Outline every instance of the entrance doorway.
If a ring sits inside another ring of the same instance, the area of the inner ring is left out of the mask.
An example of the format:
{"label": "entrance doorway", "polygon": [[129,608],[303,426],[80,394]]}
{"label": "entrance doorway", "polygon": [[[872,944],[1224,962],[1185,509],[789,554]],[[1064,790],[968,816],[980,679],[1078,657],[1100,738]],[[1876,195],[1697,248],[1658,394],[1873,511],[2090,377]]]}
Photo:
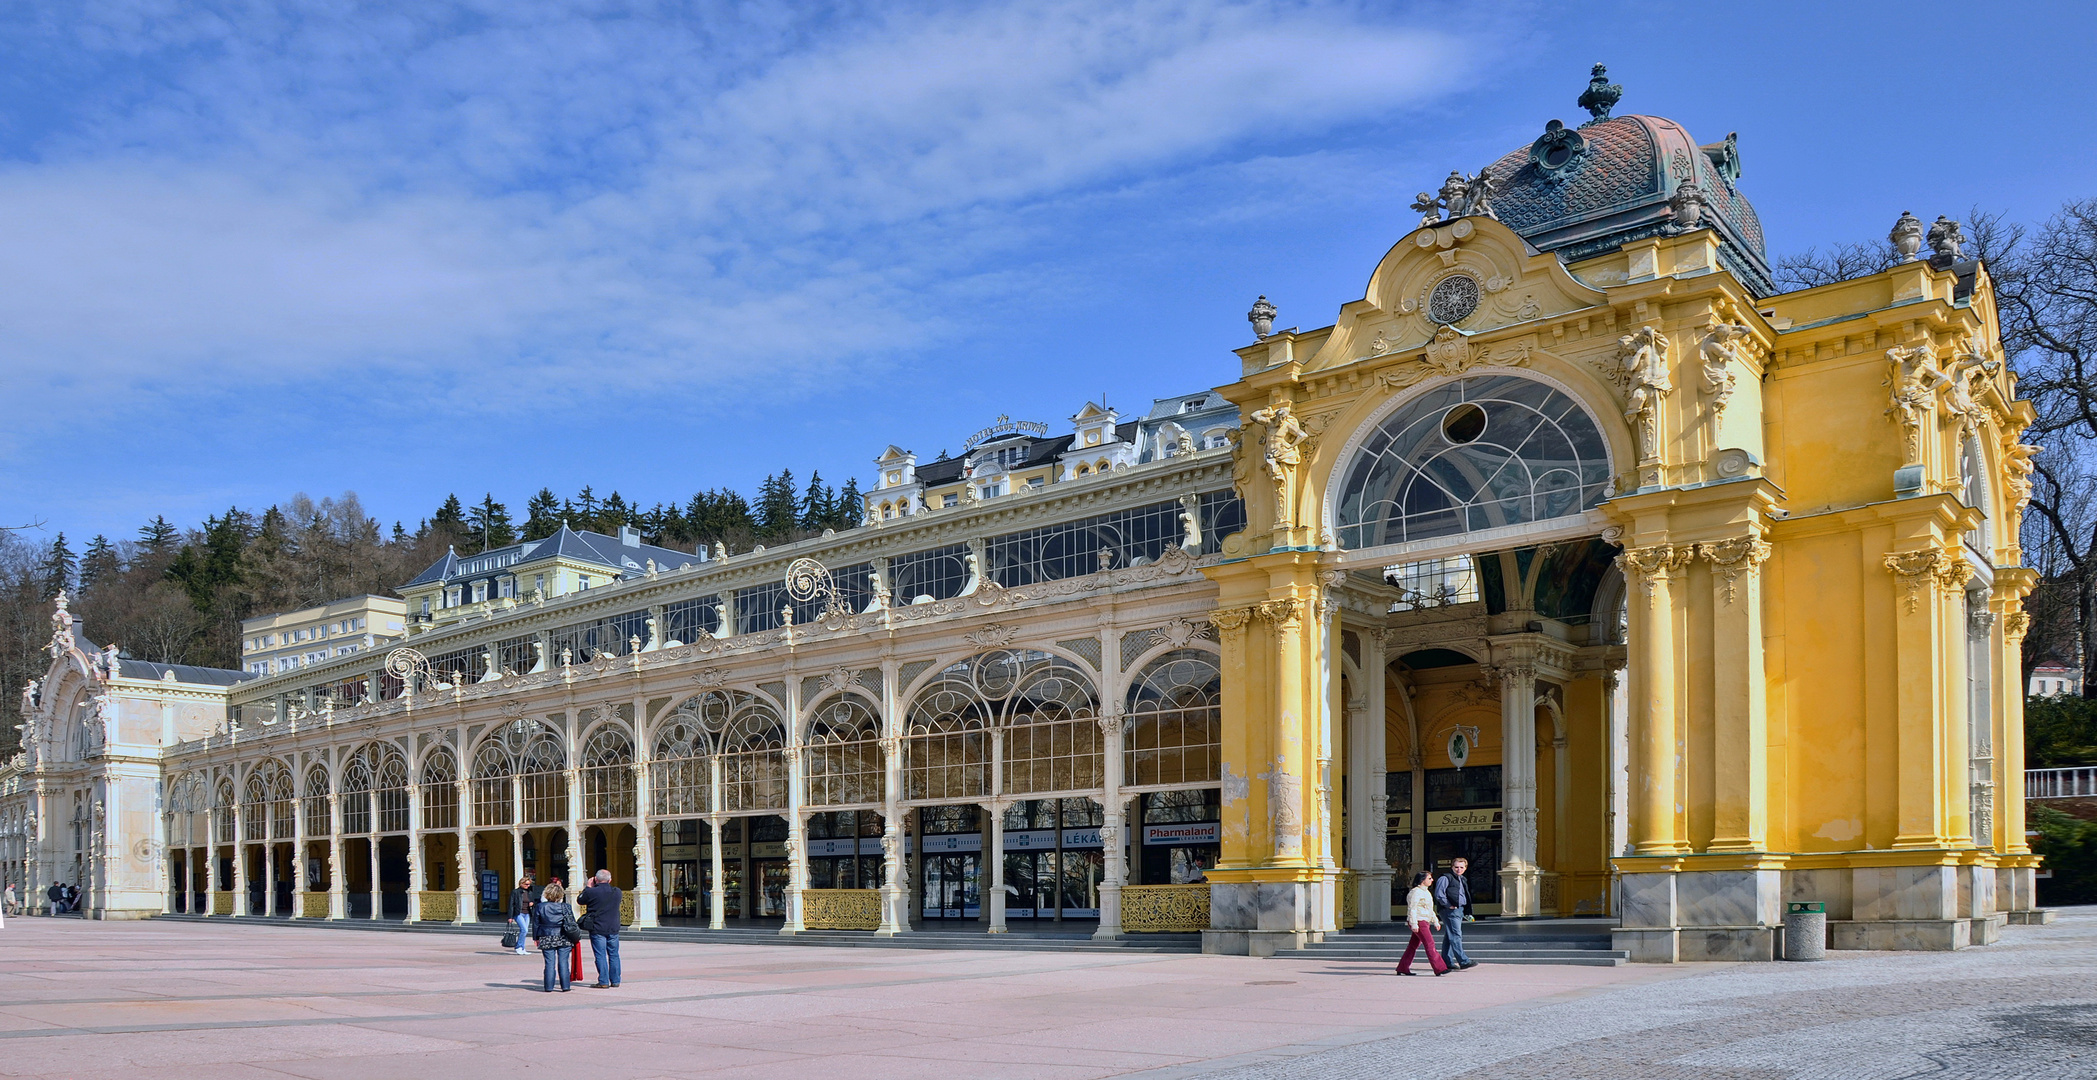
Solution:
{"label": "entrance doorway", "polygon": [[981,861],[979,852],[931,854],[924,855],[924,901],[921,916],[926,920],[952,919],[959,920],[974,920],[980,916],[980,893]]}

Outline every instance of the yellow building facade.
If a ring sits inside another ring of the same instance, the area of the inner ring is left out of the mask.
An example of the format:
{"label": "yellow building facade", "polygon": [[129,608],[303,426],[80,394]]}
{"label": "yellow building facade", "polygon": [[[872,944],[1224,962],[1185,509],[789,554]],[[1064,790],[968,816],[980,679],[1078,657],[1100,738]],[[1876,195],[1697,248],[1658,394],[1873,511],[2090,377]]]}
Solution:
{"label": "yellow building facade", "polygon": [[[1782,295],[1770,288],[1753,211],[1738,194],[1734,141],[1700,147],[1665,119],[1606,116],[1575,130],[1553,122],[1535,144],[1421,202],[1429,216],[1373,269],[1365,293],[1323,330],[1270,332],[1241,351],[1242,378],[1223,389],[1249,420],[1237,467],[1250,524],[1213,568],[1224,656],[1225,806],[1211,947],[1260,953],[1327,932],[1356,875],[1385,873],[1358,823],[1390,819],[1388,774],[1495,765],[1501,770],[1499,904],[1508,915],[1610,912],[1632,960],[1768,959],[1777,954],[1786,901],[1824,902],[1836,948],[1951,948],[1994,940],[2007,920],[2036,919],[2021,805],[2020,603],[2034,580],[2016,548],[2031,415],[2002,359],[1989,279],[1941,221],[1923,258],[1919,222],[1903,214],[1909,262],[1858,280]],[[1407,566],[1461,567],[1485,596],[1467,604],[1413,590],[1387,610],[1353,601]],[[1582,192],[1581,161],[1616,190]]]}
{"label": "yellow building facade", "polygon": [[[0,769],[0,870],[33,888],[83,877],[97,913],[469,922],[495,917],[515,875],[614,870],[640,927],[847,929],[890,935],[969,925],[990,933],[1071,923],[1094,936],[1198,930],[1208,952],[1267,955],[1389,920],[1410,874],[1466,857],[1482,915],[1594,917],[1633,961],[1772,959],[1788,902],[1824,903],[1835,948],[1950,949],[1995,941],[2009,923],[2039,921],[2020,799],[2022,600],[2034,581],[2017,548],[2032,415],[2003,360],[1987,269],[1963,255],[1955,223],[1901,217],[1890,239],[1906,259],[1882,272],[1805,291],[1777,292],[1732,138],[1704,145],[1661,117],[1611,116],[1602,100],[1586,125],[1558,123],[1476,175],[1451,174],[1328,327],[1282,330],[1263,296],[1229,384],[1158,402],[1137,420],[1088,402],[1063,434],[1005,416],[938,461],[888,446],[858,528],[711,559],[612,537],[572,589],[517,576],[560,547],[452,558],[409,584],[410,647],[263,675],[154,670],[155,690],[224,707],[224,719],[126,735],[133,665],[55,632],[51,675],[25,701],[27,753]],[[131,788],[102,775],[120,744]]]}

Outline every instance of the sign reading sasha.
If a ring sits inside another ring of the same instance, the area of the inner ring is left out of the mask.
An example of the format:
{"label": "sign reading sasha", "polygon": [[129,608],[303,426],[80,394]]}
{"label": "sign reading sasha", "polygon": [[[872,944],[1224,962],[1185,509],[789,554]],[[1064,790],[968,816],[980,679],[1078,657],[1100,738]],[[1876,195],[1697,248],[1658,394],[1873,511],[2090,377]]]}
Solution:
{"label": "sign reading sasha", "polygon": [[1502,829],[1503,810],[1496,808],[1429,811],[1426,816],[1426,832],[1431,833],[1446,833],[1496,831]]}

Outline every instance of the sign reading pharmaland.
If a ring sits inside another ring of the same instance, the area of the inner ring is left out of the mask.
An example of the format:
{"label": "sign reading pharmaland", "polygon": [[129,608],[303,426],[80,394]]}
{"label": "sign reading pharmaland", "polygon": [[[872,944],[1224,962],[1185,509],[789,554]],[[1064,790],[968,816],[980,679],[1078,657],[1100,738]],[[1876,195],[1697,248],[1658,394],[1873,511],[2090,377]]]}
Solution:
{"label": "sign reading pharmaland", "polygon": [[1148,825],[1144,826],[1143,843],[1147,846],[1164,846],[1218,843],[1220,826],[1217,822]]}
{"label": "sign reading pharmaland", "polygon": [[1479,808],[1475,809],[1430,811],[1426,816],[1426,833],[1447,833],[1497,831],[1502,829],[1503,810],[1497,808]]}
{"label": "sign reading pharmaland", "polygon": [[963,444],[964,452],[981,442],[997,436],[1018,433],[1023,433],[1045,438],[1049,433],[1049,426],[1045,423],[1012,420],[1008,415],[1000,415],[994,423],[968,437]]}

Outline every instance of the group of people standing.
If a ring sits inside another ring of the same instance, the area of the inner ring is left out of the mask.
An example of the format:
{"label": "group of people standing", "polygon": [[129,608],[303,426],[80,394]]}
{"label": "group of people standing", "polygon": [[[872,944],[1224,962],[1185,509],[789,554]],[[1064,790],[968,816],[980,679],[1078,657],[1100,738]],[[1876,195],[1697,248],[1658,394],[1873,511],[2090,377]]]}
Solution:
{"label": "group of people standing", "polygon": [[593,988],[616,988],[621,985],[620,934],[623,891],[611,884],[611,872],[601,869],[576,898],[585,912],[578,918],[562,883],[556,879],[535,894],[533,875],[526,873],[511,894],[509,918],[516,923],[514,952],[527,956],[526,938],[533,940],[541,954],[544,962],[543,987],[544,992],[567,992],[571,987],[571,950],[578,950],[583,939],[590,942],[597,975]]}
{"label": "group of people standing", "polygon": [[[1465,970],[1477,965],[1465,953],[1463,942],[1463,923],[1472,917],[1470,913],[1471,897],[1465,874],[1468,868],[1467,860],[1460,857],[1453,860],[1448,870],[1438,877],[1426,870],[1415,872],[1407,897],[1406,922],[1412,934],[1397,969],[1398,976],[1416,975],[1411,969],[1416,952],[1423,947],[1435,975],[1440,976],[1452,970]],[[1443,931],[1442,947],[1438,952],[1433,932],[1436,927]]]}

